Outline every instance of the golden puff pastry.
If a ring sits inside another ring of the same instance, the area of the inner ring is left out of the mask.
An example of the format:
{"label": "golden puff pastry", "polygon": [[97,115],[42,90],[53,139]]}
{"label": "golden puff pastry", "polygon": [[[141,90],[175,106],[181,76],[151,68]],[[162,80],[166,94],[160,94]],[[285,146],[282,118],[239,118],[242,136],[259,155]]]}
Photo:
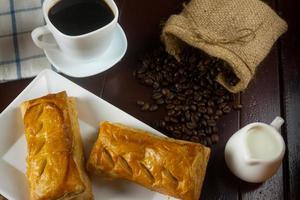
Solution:
{"label": "golden puff pastry", "polygon": [[99,136],[93,148],[87,164],[88,171],[104,176],[126,179],[135,182],[152,190],[168,195],[185,200],[197,200],[199,199],[202,186],[210,153],[210,149],[202,145],[190,142],[183,141],[160,137],[144,131],[128,127],[121,124],[106,122],[101,122],[100,127]]}
{"label": "golden puff pastry", "polygon": [[78,118],[74,98],[69,98],[65,92],[61,92],[56,94],[50,94],[46,96],[28,101],[22,103],[21,108],[25,130],[25,134],[27,142],[28,153],[27,160],[27,177],[29,181],[30,189],[30,200],[67,200],[71,199],[78,200],[90,200],[94,199],[92,193],[91,184],[87,175],[84,169],[84,165],[83,147],[79,130]]}

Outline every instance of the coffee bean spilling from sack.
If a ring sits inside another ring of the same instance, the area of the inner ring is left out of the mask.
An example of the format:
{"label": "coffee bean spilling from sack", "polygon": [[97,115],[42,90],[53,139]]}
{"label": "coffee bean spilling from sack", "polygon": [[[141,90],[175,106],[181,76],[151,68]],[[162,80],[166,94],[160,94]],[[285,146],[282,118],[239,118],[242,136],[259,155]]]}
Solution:
{"label": "coffee bean spilling from sack", "polygon": [[[140,107],[142,111],[156,111],[159,107],[163,107],[167,114],[159,121],[155,123],[156,128],[171,137],[179,139],[188,140],[201,143],[210,147],[213,143],[217,143],[219,139],[217,125],[217,120],[223,115],[230,112],[233,106],[234,95],[229,92],[214,80],[219,73],[225,74],[228,82],[233,86],[239,81],[233,73],[229,69],[226,63],[220,60],[201,53],[197,50],[189,48],[182,53],[180,62],[165,52],[163,47],[160,47],[151,53],[146,55],[141,62],[141,67],[133,73],[140,83],[153,88],[152,93],[152,100],[148,102],[139,99],[137,103]],[[236,105],[235,108],[241,108],[241,105]]]}

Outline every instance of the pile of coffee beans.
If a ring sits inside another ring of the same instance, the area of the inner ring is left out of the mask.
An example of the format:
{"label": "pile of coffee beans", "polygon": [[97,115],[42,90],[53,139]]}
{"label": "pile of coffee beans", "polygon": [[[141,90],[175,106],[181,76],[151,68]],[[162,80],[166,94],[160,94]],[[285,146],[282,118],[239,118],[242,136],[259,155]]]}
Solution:
{"label": "pile of coffee beans", "polygon": [[[156,128],[165,134],[173,138],[187,140],[201,143],[208,146],[218,142],[219,138],[217,124],[217,120],[223,115],[230,112],[233,107],[234,96],[215,81],[216,77],[219,73],[225,74],[226,80],[231,85],[235,85],[239,80],[231,71],[227,64],[219,59],[211,57],[195,49],[189,48],[185,49],[180,56],[180,62],[165,52],[162,46],[150,53],[145,55],[141,60],[141,67],[133,73],[134,77],[141,83],[152,88],[152,100],[138,100],[137,105],[144,111],[148,111],[152,112],[158,110],[161,106],[165,111],[165,116],[155,123]],[[241,108],[241,105],[235,105],[236,108]]]}

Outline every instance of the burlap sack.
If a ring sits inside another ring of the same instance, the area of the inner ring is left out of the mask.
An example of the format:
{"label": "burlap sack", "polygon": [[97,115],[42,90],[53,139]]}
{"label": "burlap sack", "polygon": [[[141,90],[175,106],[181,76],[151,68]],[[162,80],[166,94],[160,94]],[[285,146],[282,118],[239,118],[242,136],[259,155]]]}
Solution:
{"label": "burlap sack", "polygon": [[185,6],[182,12],[178,15],[172,15],[166,23],[163,29],[161,37],[166,47],[167,52],[179,59],[179,55],[183,45],[187,44],[200,49],[212,56],[220,58],[226,61],[231,66],[233,71],[240,80],[238,84],[234,86],[228,85],[221,74],[217,77],[217,81],[230,91],[235,93],[245,89],[254,75],[257,67],[261,61],[265,58],[274,43],[278,38],[282,34],[287,30],[287,23],[279,17],[269,6],[259,0],[191,0],[191,2]]}

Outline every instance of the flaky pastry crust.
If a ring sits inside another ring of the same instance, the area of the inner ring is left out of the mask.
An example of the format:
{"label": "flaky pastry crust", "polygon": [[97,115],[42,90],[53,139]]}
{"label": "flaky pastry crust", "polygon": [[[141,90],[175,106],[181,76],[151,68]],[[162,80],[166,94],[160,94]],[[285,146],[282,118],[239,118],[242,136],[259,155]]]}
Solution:
{"label": "flaky pastry crust", "polygon": [[84,160],[82,144],[77,117],[77,112],[75,106],[75,99],[67,96],[66,92],[62,92],[55,94],[50,94],[46,96],[28,101],[22,103],[21,108],[23,119],[28,152],[27,161],[27,170],[26,174],[29,182],[30,190],[30,200],[65,200],[69,199],[82,200],[92,200],[93,198],[90,181],[84,170]]}
{"label": "flaky pastry crust", "polygon": [[199,200],[201,190],[205,175],[210,152],[210,149],[202,145],[194,143],[156,136],[150,133],[141,130],[135,129],[119,124],[107,122],[102,122],[100,125],[99,135],[90,155],[87,166],[88,170],[99,175],[125,179],[132,181],[153,190],[184,200]]}

